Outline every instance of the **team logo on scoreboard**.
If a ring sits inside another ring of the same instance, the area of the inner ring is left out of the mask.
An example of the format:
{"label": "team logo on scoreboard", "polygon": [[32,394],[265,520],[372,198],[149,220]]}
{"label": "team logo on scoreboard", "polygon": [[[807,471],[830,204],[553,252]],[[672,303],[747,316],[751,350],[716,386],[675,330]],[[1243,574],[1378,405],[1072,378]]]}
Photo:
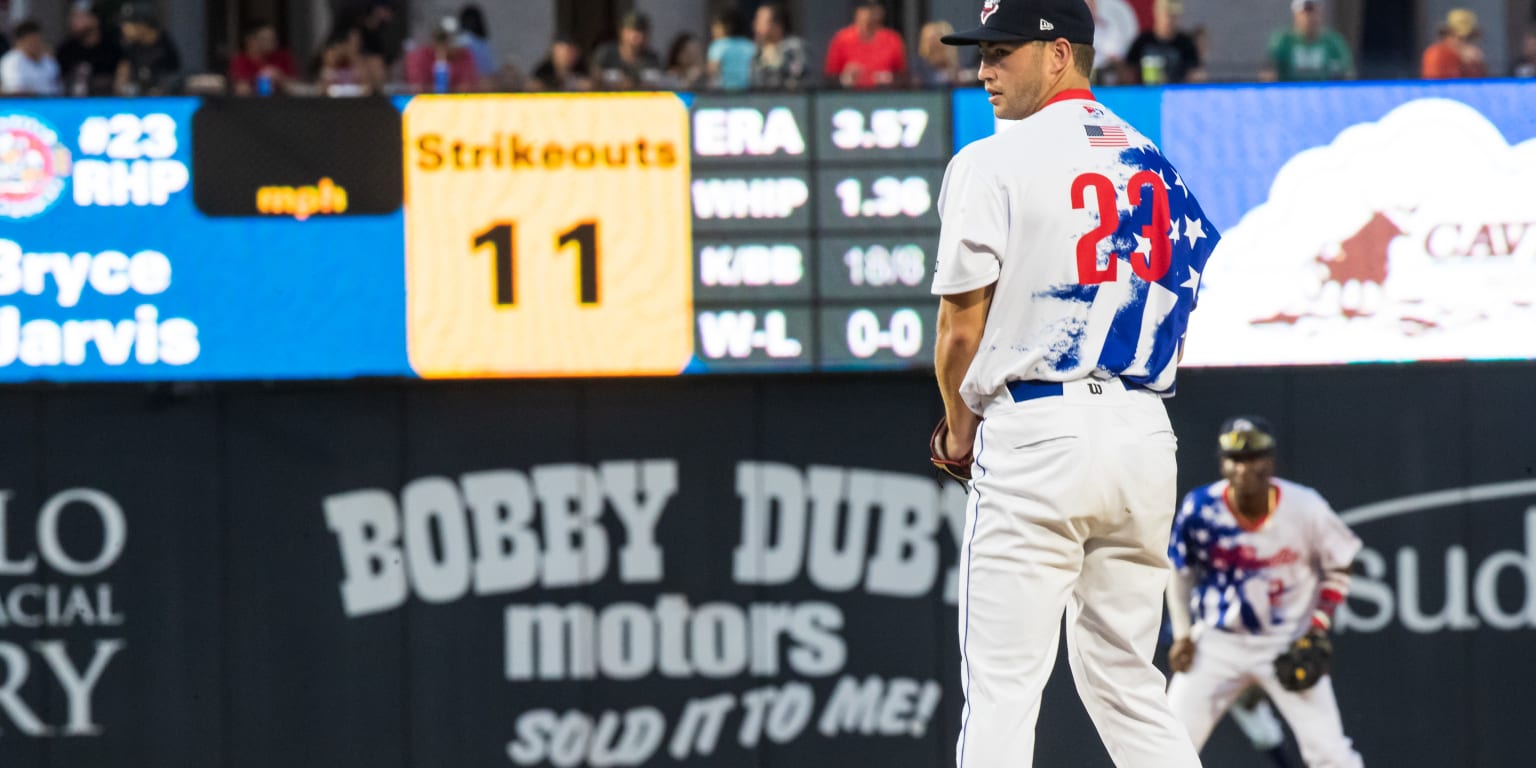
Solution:
{"label": "team logo on scoreboard", "polygon": [[27,219],[43,213],[59,199],[72,167],[72,156],[68,148],[61,144],[57,131],[45,121],[29,115],[0,115],[0,217],[11,219]]}
{"label": "team logo on scoreboard", "polygon": [[984,25],[992,15],[996,13],[999,7],[1000,0],[985,0],[980,15],[980,22]]}

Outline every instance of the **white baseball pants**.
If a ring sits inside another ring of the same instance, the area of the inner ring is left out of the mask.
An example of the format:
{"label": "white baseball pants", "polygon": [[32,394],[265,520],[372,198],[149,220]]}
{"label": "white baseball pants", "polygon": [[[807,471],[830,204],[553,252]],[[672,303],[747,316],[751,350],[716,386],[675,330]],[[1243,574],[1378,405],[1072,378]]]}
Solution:
{"label": "white baseball pants", "polygon": [[1329,675],[1324,677],[1310,689],[1298,692],[1289,691],[1280,686],[1273,669],[1273,660],[1290,645],[1288,637],[1253,636],[1209,629],[1198,634],[1194,659],[1189,672],[1174,675],[1168,693],[1172,706],[1197,748],[1203,747],[1216,723],[1248,685],[1257,684],[1266,692],[1295,735],[1304,761],[1311,768],[1361,768],[1363,760],[1345,734]]}
{"label": "white baseball pants", "polygon": [[1041,694],[1054,665],[1064,611],[1070,664],[1080,697],[1116,765],[1128,768],[1186,768],[1200,765],[1195,749],[1167,704],[1164,676],[1151,663],[1162,618],[1162,595],[1169,569],[1166,552],[1175,505],[1176,441],[1161,400],[1149,392],[1125,389],[1118,380],[1067,382],[1061,395],[1013,403],[1011,396],[988,407],[974,446],[976,459],[960,563],[959,625],[965,705],[956,756],[958,768],[1016,768],[1032,766]]}

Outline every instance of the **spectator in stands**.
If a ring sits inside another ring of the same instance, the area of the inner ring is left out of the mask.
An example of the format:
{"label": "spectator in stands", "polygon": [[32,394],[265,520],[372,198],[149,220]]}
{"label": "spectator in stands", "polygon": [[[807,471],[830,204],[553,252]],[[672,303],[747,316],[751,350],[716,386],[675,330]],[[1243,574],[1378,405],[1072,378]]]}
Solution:
{"label": "spectator in stands", "polygon": [[483,82],[488,82],[500,68],[493,49],[488,40],[489,36],[488,28],[482,9],[473,2],[462,7],[458,16],[458,22],[461,30],[459,43],[471,54],[477,70]]}
{"label": "spectator in stands", "polygon": [[122,54],[116,36],[103,30],[99,16],[92,7],[90,0],[78,0],[72,6],[69,19],[70,34],[58,48],[56,55],[61,74],[71,94],[77,96],[109,94]]}
{"label": "spectator in stands", "polygon": [[430,44],[417,46],[407,54],[404,62],[405,80],[408,87],[419,93],[468,93],[478,89],[479,77],[472,54],[459,43],[461,30],[456,16],[448,16],[441,19],[432,32]]}
{"label": "spectator in stands", "polygon": [[739,91],[747,89],[751,82],[752,66],[756,51],[753,41],[747,37],[746,27],[739,12],[732,9],[724,9],[714,15],[711,26],[711,42],[707,53],[709,77],[712,87],[728,91]]}
{"label": "spectator in stands", "polygon": [[158,17],[144,6],[125,5],[120,14],[121,36],[123,47],[123,57],[116,76],[116,91],[121,95],[162,95],[176,89],[181,68],[181,61],[178,48],[160,24]]}
{"label": "spectator in stands", "polygon": [[1199,48],[1194,38],[1180,29],[1179,24],[1182,8],[1182,0],[1158,0],[1155,6],[1153,28],[1141,33],[1132,44],[1126,57],[1131,81],[1148,85],[1173,84],[1204,81],[1205,77]]}
{"label": "spectator in stands", "polygon": [[393,0],[371,0],[344,19],[345,24],[357,26],[362,34],[363,55],[376,58],[386,72],[391,71],[401,55],[405,35],[398,24]]}
{"label": "spectator in stands", "polygon": [[1272,36],[1268,51],[1268,61],[1260,76],[1264,81],[1311,81],[1351,79],[1355,76],[1352,53],[1341,34],[1323,24],[1322,0],[1292,0],[1293,25],[1290,29],[1279,31]]}
{"label": "spectator in stands", "polygon": [[319,73],[319,83],[323,94],[335,96],[354,96],[375,93],[381,90],[387,78],[381,58],[364,54],[362,30],[356,26],[343,24],[335,27],[326,42],[321,58]]}
{"label": "spectator in stands", "polygon": [[793,89],[805,84],[809,71],[809,55],[803,40],[791,34],[792,25],[786,6],[779,2],[771,2],[758,7],[754,17],[753,30],[756,50],[753,62],[752,84],[755,89]]}
{"label": "spectator in stands", "polygon": [[648,17],[638,12],[629,12],[622,20],[618,41],[605,44],[594,52],[592,66],[595,75],[603,86],[619,90],[644,86],[653,86],[659,83],[663,73],[661,61],[649,44],[651,25]]}
{"label": "spectator in stands", "polygon": [[283,92],[289,82],[295,78],[295,70],[291,55],[286,49],[280,47],[275,26],[271,22],[259,21],[251,24],[243,35],[241,51],[230,62],[229,78],[234,94],[240,96],[266,96]]}
{"label": "spectator in stands", "polygon": [[885,9],[882,0],[858,0],[852,24],[836,33],[830,42],[824,70],[827,77],[847,88],[868,88],[892,85],[906,79],[907,71],[905,43],[898,32],[884,27]]}
{"label": "spectator in stands", "polygon": [[692,32],[685,31],[676,35],[668,48],[665,73],[665,86],[678,90],[693,90],[705,87],[709,79],[709,70],[706,50],[700,38]]}
{"label": "spectator in stands", "polygon": [[1125,60],[1128,50],[1141,30],[1135,11],[1126,0],[1087,0],[1094,15],[1095,21],[1093,82],[1104,85],[1114,85],[1125,81]]}
{"label": "spectator in stands", "polygon": [[1421,77],[1425,79],[1459,79],[1487,77],[1488,73],[1484,52],[1478,44],[1481,34],[1476,13],[1463,7],[1450,10],[1440,32],[1440,39],[1425,50],[1421,64]]}
{"label": "spectator in stands", "polygon": [[954,33],[954,27],[947,21],[933,21],[921,27],[916,58],[912,60],[911,71],[913,84],[922,87],[951,87],[969,79],[974,80],[974,76],[968,77],[960,63],[958,47],[942,44],[941,37]]}
{"label": "spectator in stands", "polygon": [[1523,39],[1520,54],[1511,67],[1510,73],[1512,77],[1529,78],[1536,77],[1536,28],[1527,31]]}
{"label": "spectator in stands", "polygon": [[591,83],[581,50],[574,41],[566,37],[556,37],[553,41],[548,55],[536,67],[533,73],[533,78],[529,85],[532,90],[559,91],[583,91],[591,89]]}
{"label": "spectator in stands", "polygon": [[28,20],[19,23],[13,30],[14,47],[0,58],[0,93],[8,95],[57,95],[61,92],[59,68],[43,36],[41,27],[36,21]]}

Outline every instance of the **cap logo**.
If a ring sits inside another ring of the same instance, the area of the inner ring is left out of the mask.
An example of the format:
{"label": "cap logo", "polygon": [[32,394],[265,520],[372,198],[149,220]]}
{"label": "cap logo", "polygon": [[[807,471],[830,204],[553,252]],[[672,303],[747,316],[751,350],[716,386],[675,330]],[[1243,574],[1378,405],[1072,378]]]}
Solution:
{"label": "cap logo", "polygon": [[981,11],[980,18],[981,23],[985,25],[989,18],[996,13],[999,7],[1000,0],[985,0]]}
{"label": "cap logo", "polygon": [[1040,31],[1051,31],[1055,29],[1055,26],[1050,22],[1044,19],[1040,20]]}

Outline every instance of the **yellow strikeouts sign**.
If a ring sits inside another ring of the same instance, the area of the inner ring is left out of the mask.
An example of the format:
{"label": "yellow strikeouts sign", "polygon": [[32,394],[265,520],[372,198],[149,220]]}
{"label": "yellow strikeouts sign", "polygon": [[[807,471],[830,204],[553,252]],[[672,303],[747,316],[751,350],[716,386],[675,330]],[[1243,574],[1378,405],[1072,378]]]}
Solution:
{"label": "yellow strikeouts sign", "polygon": [[680,373],[693,354],[688,115],[684,104],[673,94],[417,96],[404,111],[407,332],[410,363],[422,378],[505,376],[663,375]]}

